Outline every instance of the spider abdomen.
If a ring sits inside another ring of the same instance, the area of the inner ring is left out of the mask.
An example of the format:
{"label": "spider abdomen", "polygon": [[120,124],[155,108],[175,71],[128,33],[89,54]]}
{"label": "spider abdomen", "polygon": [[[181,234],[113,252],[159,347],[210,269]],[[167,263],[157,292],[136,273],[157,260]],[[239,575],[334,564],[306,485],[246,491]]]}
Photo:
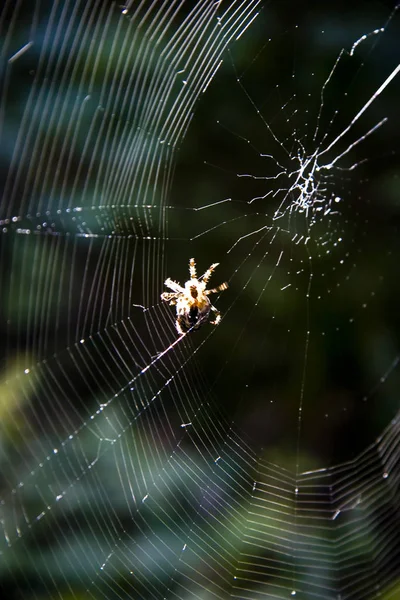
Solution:
{"label": "spider abdomen", "polygon": [[190,303],[189,311],[187,304],[189,303],[182,302],[177,304],[177,319],[182,330],[187,331],[191,329],[198,329],[204,321],[208,318],[210,311],[210,303],[207,297],[203,302],[194,301]]}

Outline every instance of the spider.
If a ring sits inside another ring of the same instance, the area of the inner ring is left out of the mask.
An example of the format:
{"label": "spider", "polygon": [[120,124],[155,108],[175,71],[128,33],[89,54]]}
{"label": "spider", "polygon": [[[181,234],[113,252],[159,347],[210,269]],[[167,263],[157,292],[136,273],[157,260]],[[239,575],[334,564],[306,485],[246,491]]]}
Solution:
{"label": "spider", "polygon": [[190,330],[199,329],[201,325],[207,321],[211,310],[215,313],[215,320],[210,323],[217,326],[221,319],[220,313],[211,303],[208,297],[211,294],[227,289],[228,285],[226,282],[211,290],[206,289],[207,284],[213,272],[219,263],[212,264],[206,272],[201,277],[197,278],[195,259],[191,257],[189,264],[190,279],[186,282],[184,287],[169,278],[166,279],[165,285],[174,292],[165,292],[161,294],[161,300],[169,302],[170,305],[176,305],[176,328],[179,334],[181,335]]}

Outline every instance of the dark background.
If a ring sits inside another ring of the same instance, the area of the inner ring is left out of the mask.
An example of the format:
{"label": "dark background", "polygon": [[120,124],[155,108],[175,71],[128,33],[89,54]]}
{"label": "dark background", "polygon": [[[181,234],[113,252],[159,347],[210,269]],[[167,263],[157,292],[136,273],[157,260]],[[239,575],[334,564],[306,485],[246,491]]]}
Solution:
{"label": "dark background", "polygon": [[[398,354],[399,323],[397,313],[398,278],[395,271],[398,258],[398,81],[394,80],[367,110],[348,135],[327,156],[332,160],[385,116],[389,121],[357,147],[337,165],[345,168],[369,158],[354,171],[333,170],[327,191],[342,197],[337,214],[320,220],[311,230],[312,239],[307,249],[290,241],[308,229],[301,213],[274,222],[272,217],[281,200],[268,197],[248,205],[248,201],[286,184],[238,178],[236,174],[273,175],[280,170],[258,154],[271,154],[290,171],[290,162],[268,131],[265,121],[294,156],[298,149],[292,138],[299,139],[310,154],[316,149],[312,138],[320,107],[321,91],[342,48],[350,50],[354,42],[386,21],[391,7],[382,3],[284,3],[265,5],[248,36],[234,48],[196,112],[179,160],[173,198],[181,198],[182,206],[200,207],[230,197],[233,201],[196,213],[192,221],[183,212],[181,221],[173,223],[173,235],[189,226],[193,238],[219,222],[225,225],[193,240],[191,253],[202,258],[203,267],[218,259],[221,263],[214,280],[232,279],[231,288],[219,298],[222,311],[229,311],[211,344],[207,344],[202,360],[214,374],[217,399],[257,446],[297,453],[298,409],[303,396],[300,448],[320,465],[331,465],[353,457],[373,442],[397,411],[397,374],[395,367],[385,383],[379,381]],[[375,35],[361,44],[353,58],[344,53],[325,91],[319,129],[331,141],[347,126],[398,63],[398,21],[395,17],[380,40]],[[272,227],[271,234],[250,236],[225,255],[238,238],[264,226]],[[220,348],[231,347],[233,339],[235,345],[220,370]],[[184,280],[186,272],[174,258],[172,273]],[[283,249],[284,255],[278,269],[275,262]],[[290,283],[292,287],[284,293],[280,288]],[[287,230],[277,234],[275,227]],[[264,294],[258,298],[268,279]],[[244,89],[236,82],[238,75]]]}
{"label": "dark background", "polygon": [[[322,499],[330,510],[355,505],[366,481],[378,482],[384,463],[368,457],[368,474],[350,476],[350,500],[335,467],[353,462],[377,441],[398,413],[399,306],[399,75],[389,85],[326,158],[333,159],[385,117],[389,120],[325,174],[326,198],[341,197],[337,214],[319,215],[313,203],[308,214],[290,209],[297,192],[285,197],[283,218],[273,219],[285,193],[249,201],[289,185],[300,148],[308,155],[329,144],[353,119],[399,62],[399,14],[395,14],[383,34],[367,38],[350,58],[345,52],[327,86],[323,87],[341,50],[388,21],[394,3],[375,2],[265,2],[248,32],[223,55],[224,61],[206,92],[198,97],[188,131],[173,155],[174,170],[164,169],[159,148],[150,144],[152,130],[143,130],[138,152],[132,150],[125,130],[140,131],[135,118],[157,91],[134,71],[141,98],[123,86],[112,107],[106,104],[130,51],[154,74],[160,53],[138,55],[151,36],[150,2],[136,11],[150,14],[138,30],[134,20],[121,23],[120,6],[105,2],[82,4],[27,3],[3,8],[1,208],[1,457],[4,524],[2,583],[6,598],[115,598],[196,597],[179,587],[187,563],[159,562],[155,548],[162,537],[164,556],[180,556],[173,533],[191,541],[194,529],[217,546],[222,536],[233,556],[240,546],[221,529],[199,521],[203,510],[217,514],[220,488],[208,489],[208,464],[226,451],[231,460],[225,475],[227,506],[238,511],[224,515],[231,535],[247,520],[247,495],[254,480],[265,482],[264,465],[277,464],[276,491],[306,471],[332,468],[332,497],[324,481]],[[211,283],[229,282],[229,289],[213,300],[224,318],[217,329],[207,324],[159,357],[176,339],[173,310],[159,301],[166,277],[186,282],[189,257],[195,256],[201,274],[212,262],[220,262]],[[383,578],[389,585],[398,575],[397,520],[373,506],[367,520],[377,526],[362,547],[373,554],[373,539],[386,540],[391,553]],[[286,576],[294,580],[296,569],[269,544],[254,551],[253,559],[279,565],[267,584]],[[276,514],[264,511],[263,518],[290,540],[296,536],[295,518],[283,527],[283,499]],[[349,545],[347,570],[340,564],[342,581],[357,581],[358,547]],[[209,582],[221,566],[207,547],[196,550],[208,567],[197,566]],[[103,107],[103,116],[95,121],[92,109],[74,112],[75,101],[90,94],[93,103]],[[61,489],[69,505],[37,517]],[[145,180],[147,160],[160,159],[159,180]],[[36,44],[10,67],[6,59],[32,38]],[[187,2],[172,22],[171,37],[193,6]],[[155,504],[142,508],[150,483],[158,489]],[[358,592],[344,591],[342,598],[373,598],[357,583]],[[80,47],[73,44],[83,23],[92,30]],[[306,501],[318,513],[317,483]],[[274,176],[282,167],[287,173],[274,181],[237,175]],[[134,585],[126,573],[140,569],[142,558],[146,566]],[[249,588],[262,580],[263,567],[257,575],[249,569]],[[319,570],[309,565],[302,581],[319,577]],[[118,48],[120,27],[126,27],[128,45]],[[163,452],[174,474],[165,482]],[[393,480],[398,480],[397,453],[393,450]],[[104,32],[104,44],[85,62]],[[50,13],[53,19],[52,37],[45,34]],[[349,520],[338,535],[355,532]],[[310,242],[296,244],[298,235],[310,235]],[[193,435],[180,424],[196,422]],[[100,567],[108,555],[111,559],[103,577]],[[291,498],[288,513],[301,507]],[[231,577],[237,565],[233,558],[227,573]],[[171,528],[163,539],[160,522]],[[71,138],[69,123],[80,123]],[[364,516],[355,515],[360,532]],[[314,536],[314,520],[305,531]],[[60,444],[71,437],[64,454]],[[154,368],[140,375],[155,360]]]}

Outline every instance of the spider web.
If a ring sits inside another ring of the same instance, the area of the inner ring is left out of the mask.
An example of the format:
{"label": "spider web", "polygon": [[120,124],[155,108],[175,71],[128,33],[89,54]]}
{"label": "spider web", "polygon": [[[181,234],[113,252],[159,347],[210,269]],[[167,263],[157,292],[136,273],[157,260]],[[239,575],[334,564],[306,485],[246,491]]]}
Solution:
{"label": "spider web", "polygon": [[[399,593],[399,382],[398,177],[399,11],[391,4],[370,3],[323,5],[246,1],[151,2],[119,3],[74,0],[61,3],[7,1],[0,14],[1,40],[1,307],[2,365],[0,401],[1,487],[1,582],[6,598],[318,598],[334,599],[396,598]],[[206,324],[197,332],[176,336],[174,310],[159,300],[166,277],[185,283],[191,256],[196,257],[199,273],[219,261],[209,287],[228,281],[230,287],[214,300],[223,317],[219,327]]]}

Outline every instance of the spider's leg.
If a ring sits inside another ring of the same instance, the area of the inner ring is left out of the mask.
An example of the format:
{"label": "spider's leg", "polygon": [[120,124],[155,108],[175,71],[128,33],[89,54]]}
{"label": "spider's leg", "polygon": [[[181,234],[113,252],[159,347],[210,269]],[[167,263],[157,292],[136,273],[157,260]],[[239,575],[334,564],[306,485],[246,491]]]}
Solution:
{"label": "spider's leg", "polygon": [[213,293],[217,293],[221,291],[225,290],[228,288],[228,284],[225,282],[217,287],[209,290],[205,290],[204,293],[206,295],[212,294]]}
{"label": "spider's leg", "polygon": [[210,323],[214,325],[218,325],[221,320],[221,315],[219,311],[212,305],[210,306],[211,310],[215,313],[215,319],[214,321],[210,321]]}
{"label": "spider's leg", "polygon": [[184,335],[185,332],[182,330],[178,320],[177,319],[175,325],[177,330],[180,335]]}
{"label": "spider's leg", "polygon": [[191,279],[196,279],[197,277],[196,266],[195,259],[193,258],[191,258],[189,262],[189,270]]}
{"label": "spider's leg", "polygon": [[161,295],[161,299],[164,301],[170,302],[170,305],[175,305],[177,301],[177,297],[178,295],[177,293],[173,293],[163,292]]}
{"label": "spider's leg", "polygon": [[182,293],[185,291],[184,289],[179,283],[174,281],[169,278],[167,278],[164,283],[164,285],[171,289],[176,293]]}
{"label": "spider's leg", "polygon": [[219,264],[220,263],[213,263],[209,268],[200,278],[206,285],[212,274],[215,269]]}

